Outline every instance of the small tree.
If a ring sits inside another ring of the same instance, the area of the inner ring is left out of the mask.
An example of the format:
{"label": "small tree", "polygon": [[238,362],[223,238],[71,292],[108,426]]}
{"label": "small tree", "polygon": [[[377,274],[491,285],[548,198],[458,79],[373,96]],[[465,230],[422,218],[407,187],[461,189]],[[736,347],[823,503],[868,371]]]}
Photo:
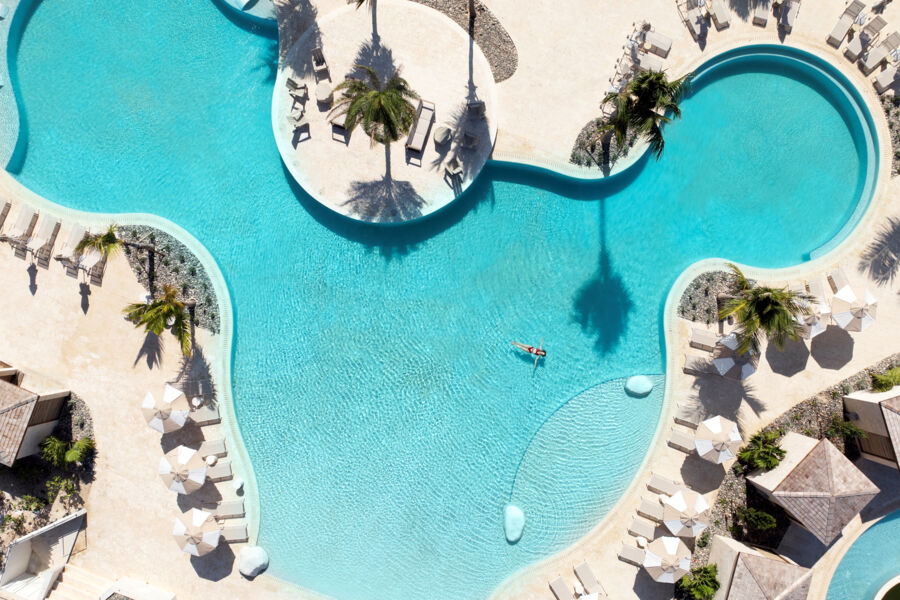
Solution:
{"label": "small tree", "polygon": [[775,517],[764,511],[758,510],[751,507],[740,507],[737,512],[737,516],[750,533],[756,533],[769,531],[775,528],[777,524]]}
{"label": "small tree", "polygon": [[104,258],[109,258],[119,252],[122,248],[124,244],[116,235],[117,226],[113,224],[108,227],[106,232],[95,234],[87,233],[77,245],[75,251],[78,254],[83,254],[88,251],[98,252]]}
{"label": "small tree", "polygon": [[95,447],[92,439],[88,437],[81,438],[73,443],[69,444],[51,435],[44,439],[41,443],[41,457],[54,466],[62,469],[69,468],[75,464],[84,462],[88,455]]}
{"label": "small tree", "polygon": [[780,432],[775,429],[754,434],[746,445],[738,452],[738,459],[744,464],[752,468],[768,470],[775,468],[785,456],[785,451],[779,445]]}
{"label": "small tree", "polygon": [[826,431],[826,435],[832,439],[836,439],[841,438],[845,440],[854,439],[866,439],[867,433],[852,422],[843,419],[837,416],[834,416],[831,424]]}
{"label": "small tree", "polygon": [[896,367],[882,374],[876,373],[872,373],[872,391],[881,392],[887,391],[900,383],[900,367]]}
{"label": "small tree", "polygon": [[691,600],[711,600],[720,586],[717,576],[717,564],[713,564],[705,566],[692,568],[690,576],[686,575],[679,580],[676,586],[676,590],[681,598],[685,598]]}
{"label": "small tree", "polygon": [[179,341],[184,356],[190,356],[192,348],[192,338],[189,315],[185,304],[178,297],[178,289],[168,285],[163,287],[163,294],[155,298],[150,303],[134,303],[127,306],[124,310],[127,319],[137,326],[144,326],[146,331],[160,335],[167,326]]}

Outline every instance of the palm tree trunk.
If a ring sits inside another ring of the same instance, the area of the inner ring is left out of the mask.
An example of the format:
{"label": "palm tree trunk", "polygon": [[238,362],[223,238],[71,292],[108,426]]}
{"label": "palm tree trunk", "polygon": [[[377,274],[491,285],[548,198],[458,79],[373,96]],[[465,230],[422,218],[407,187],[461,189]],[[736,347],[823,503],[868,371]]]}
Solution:
{"label": "palm tree trunk", "polygon": [[377,0],[370,0],[370,4],[372,24],[372,37],[374,42],[377,42],[379,38],[377,27]]}
{"label": "palm tree trunk", "polygon": [[385,142],[385,163],[386,161],[385,180],[389,182],[392,178],[391,169],[391,159],[390,144]]}

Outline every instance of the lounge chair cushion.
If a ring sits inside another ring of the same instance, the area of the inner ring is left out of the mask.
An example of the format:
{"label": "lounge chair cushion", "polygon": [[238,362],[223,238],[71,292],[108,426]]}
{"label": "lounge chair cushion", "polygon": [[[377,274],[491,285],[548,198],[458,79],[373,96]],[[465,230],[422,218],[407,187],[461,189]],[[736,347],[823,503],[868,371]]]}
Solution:
{"label": "lounge chair cushion", "polygon": [[652,472],[651,478],[647,485],[648,489],[654,492],[669,495],[669,496],[674,495],[679,488],[679,484],[670,479]]}
{"label": "lounge chair cushion", "polygon": [[575,596],[572,589],[565,581],[562,577],[558,577],[549,583],[550,590],[551,590],[557,600],[575,600]]}
{"label": "lounge chair cushion", "polygon": [[657,498],[656,500],[644,498],[637,510],[638,515],[656,522],[661,522],[663,518],[663,508]]}
{"label": "lounge chair cushion", "polygon": [[580,564],[575,566],[573,570],[576,576],[584,588],[586,593],[591,594],[597,592],[605,595],[605,591],[603,589],[590,566],[587,562],[583,562]]}
{"label": "lounge chair cushion", "polygon": [[624,562],[640,567],[643,563],[645,554],[645,551],[629,544],[624,544],[617,557]]}
{"label": "lounge chair cushion", "polygon": [[687,453],[694,452],[693,436],[688,431],[677,428],[673,428],[672,432],[668,441],[669,446]]}
{"label": "lounge chair cushion", "polygon": [[631,524],[628,529],[629,534],[639,537],[643,537],[649,540],[654,539],[656,530],[656,525],[640,517],[634,517]]}

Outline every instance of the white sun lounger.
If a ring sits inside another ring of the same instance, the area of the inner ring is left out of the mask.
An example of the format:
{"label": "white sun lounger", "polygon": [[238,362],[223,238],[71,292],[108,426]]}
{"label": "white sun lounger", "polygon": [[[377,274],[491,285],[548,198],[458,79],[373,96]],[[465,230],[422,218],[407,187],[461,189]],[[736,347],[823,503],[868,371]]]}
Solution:
{"label": "white sun lounger", "polygon": [[661,59],[657,56],[645,53],[639,53],[636,62],[639,70],[643,72],[653,71],[654,72],[661,72],[663,69],[663,64]]}
{"label": "white sun lounger", "polygon": [[767,25],[768,16],[770,12],[770,5],[769,0],[756,0],[754,7],[753,24],[764,27]]}
{"label": "white sun lounger", "polygon": [[690,345],[691,347],[710,352],[713,352],[718,341],[718,337],[715,332],[704,328],[693,327],[691,336]]}
{"label": "white sun lounger", "polygon": [[228,460],[220,460],[214,466],[207,469],[207,476],[208,480],[215,483],[216,482],[228,480],[233,477],[231,466],[231,462]]}
{"label": "white sun lounger", "polygon": [[[849,281],[845,273],[840,267],[828,273],[827,278],[833,293],[836,295],[840,293],[848,302],[854,302],[848,297],[851,295],[856,296],[852,292]],[[845,289],[850,291],[845,291]]]}
{"label": "white sun lounger", "polygon": [[694,40],[698,40],[702,32],[702,16],[699,8],[697,6],[686,11],[685,16],[685,22]]}
{"label": "white sun lounger", "polygon": [[874,82],[874,87],[879,94],[882,94],[893,86],[897,73],[897,65],[891,65],[880,73],[876,78]]}
{"label": "white sun lounger", "polygon": [[730,19],[729,12],[724,0],[712,0],[710,13],[718,31],[730,26]]}
{"label": "white sun lounger", "polygon": [[687,431],[677,427],[672,429],[670,437],[668,441],[669,446],[686,453],[691,453],[694,449],[693,435]]}
{"label": "white sun lounger", "polygon": [[695,354],[686,354],[683,369],[683,373],[691,375],[696,375],[717,374],[713,364],[709,357]]}
{"label": "white sun lounger", "polygon": [[243,518],[245,515],[244,501],[241,499],[234,500],[220,501],[215,507],[213,513],[215,517],[220,519],[239,518]]}
{"label": "white sun lounger", "polygon": [[72,258],[74,255],[76,247],[84,237],[86,233],[86,230],[83,226],[75,224],[69,231],[68,235],[64,244],[60,250],[58,257],[65,258]]}
{"label": "white sun lounger", "polygon": [[582,585],[587,594],[597,593],[599,597],[606,598],[606,593],[588,563],[585,561],[573,567],[574,573]]}
{"label": "white sun lounger", "polygon": [[240,524],[231,525],[223,527],[221,531],[222,540],[228,543],[234,543],[247,542],[249,538],[246,523],[238,523]]}
{"label": "white sun lounger", "polygon": [[851,61],[857,61],[869,47],[873,44],[880,34],[881,30],[887,26],[887,22],[879,15],[867,24],[848,44],[843,54]]}
{"label": "white sun lounger", "polygon": [[793,27],[800,9],[800,4],[799,0],[787,0],[782,6],[782,12],[779,21],[779,25],[785,32],[790,33]]}
{"label": "white sun lounger", "polygon": [[0,210],[0,231],[2,231],[2,228],[11,209],[11,202],[4,202],[2,210]]}
{"label": "white sun lounger", "polygon": [[648,489],[656,493],[665,494],[669,496],[674,495],[679,488],[679,484],[670,479],[652,472],[651,478],[647,485]]}
{"label": "white sun lounger", "polygon": [[560,576],[550,582],[549,587],[557,600],[575,600],[575,596],[571,587],[566,583],[564,579]]}
{"label": "white sun lounger", "polygon": [[435,104],[429,101],[419,100],[416,116],[416,120],[409,133],[406,145],[407,149],[417,152],[421,152],[424,148],[431,125],[435,118]]}
{"label": "white sun lounger", "polygon": [[656,522],[661,522],[663,518],[663,508],[658,497],[651,498],[642,498],[642,501],[637,510],[637,514],[650,520]]}
{"label": "white sun lounger", "polygon": [[636,516],[633,519],[628,529],[628,533],[636,537],[643,537],[649,540],[654,539],[656,530],[656,524],[646,520],[640,517]]}
{"label": "white sun lounger", "polygon": [[91,251],[82,255],[79,265],[79,267],[88,273],[92,270],[94,266],[102,260],[103,255],[96,251]]}
{"label": "white sun lounger", "polygon": [[809,280],[808,285],[809,293],[814,299],[816,314],[828,314],[830,311],[824,283],[821,277]]}
{"label": "white sun lounger", "polygon": [[703,411],[694,403],[688,404],[678,403],[676,409],[676,413],[674,417],[675,423],[682,425],[691,429],[696,430],[703,419]]}
{"label": "white sun lounger", "polygon": [[206,440],[199,446],[198,453],[204,458],[211,456],[223,457],[227,454],[226,449],[225,441],[222,437],[218,439]]}
{"label": "white sun lounger", "polygon": [[46,244],[50,242],[51,238],[55,238],[55,234],[60,223],[58,220],[45,216],[41,221],[36,233],[26,241],[26,248],[36,253],[40,249]]}
{"label": "white sun lounger", "polygon": [[192,421],[199,426],[201,426],[219,423],[221,419],[217,406],[213,404],[207,404],[195,410],[190,413],[190,417]]}
{"label": "white sun lounger", "polygon": [[876,47],[869,50],[869,51],[860,63],[860,67],[863,72],[868,75],[885,61],[889,56],[891,52],[900,48],[900,33],[894,31],[881,43]]}
{"label": "white sun lounger", "polygon": [[37,215],[35,209],[26,204],[22,204],[19,210],[17,218],[12,227],[5,233],[5,238],[11,240],[18,240],[29,237],[32,233]]}
{"label": "white sun lounger", "polygon": [[845,9],[834,28],[828,37],[827,42],[834,47],[838,48],[849,31],[852,25],[857,17],[866,6],[861,0],[854,0]]}
{"label": "white sun lounger", "polygon": [[625,543],[624,542],[622,548],[617,557],[624,562],[640,567],[643,565],[645,554],[644,550],[632,545]]}
{"label": "white sun lounger", "polygon": [[663,58],[667,57],[671,49],[672,43],[672,39],[658,32],[652,30],[644,32],[644,42],[649,45],[651,52]]}

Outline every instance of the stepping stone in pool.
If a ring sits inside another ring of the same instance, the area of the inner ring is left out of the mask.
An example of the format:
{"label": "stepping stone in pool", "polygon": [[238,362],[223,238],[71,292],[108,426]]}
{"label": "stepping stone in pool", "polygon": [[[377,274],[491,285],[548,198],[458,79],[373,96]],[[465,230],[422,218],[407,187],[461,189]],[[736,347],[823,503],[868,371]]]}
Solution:
{"label": "stepping stone in pool", "polygon": [[525,522],[525,516],[522,510],[514,505],[510,504],[505,507],[505,531],[508,542],[512,544],[518,542],[522,535]]}
{"label": "stepping stone in pool", "polygon": [[652,390],[654,385],[651,379],[642,375],[630,377],[626,382],[625,389],[630,396],[643,397],[649,394]]}

